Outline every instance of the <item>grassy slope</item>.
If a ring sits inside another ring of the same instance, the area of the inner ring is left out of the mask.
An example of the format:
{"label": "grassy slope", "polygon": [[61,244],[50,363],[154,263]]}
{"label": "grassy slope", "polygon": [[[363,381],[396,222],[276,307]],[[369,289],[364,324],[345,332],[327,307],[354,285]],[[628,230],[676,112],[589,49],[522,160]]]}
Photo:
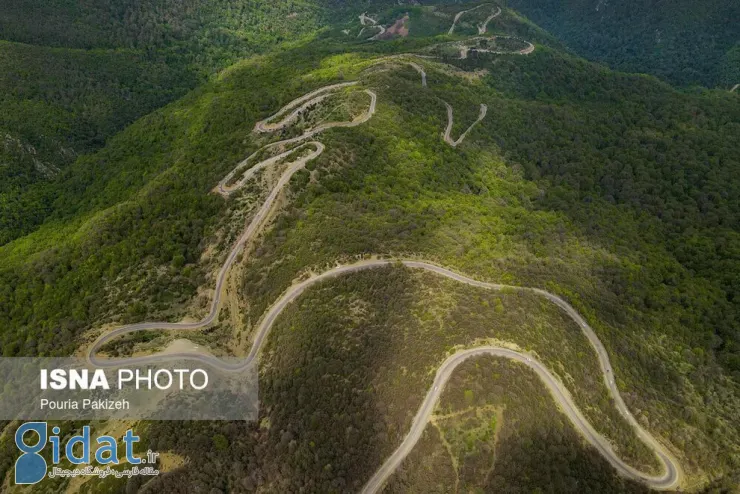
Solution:
{"label": "grassy slope", "polygon": [[698,3],[685,0],[648,2],[635,1],[619,2],[608,0],[571,0],[564,2],[557,0],[510,0],[507,5],[519,10],[535,22],[555,35],[580,55],[593,60],[601,60],[617,70],[650,73],[678,85],[700,84],[709,87],[718,86],[728,88],[737,83],[736,77],[740,74],[740,61],[729,52],[737,46],[739,33],[736,20],[740,15],[740,8],[736,2],[724,0],[711,0]]}
{"label": "grassy slope", "polygon": [[[326,134],[327,151],[315,164],[317,182],[307,185],[307,175],[295,180],[294,199],[247,268],[248,283],[243,289],[255,317],[304,269],[363,254],[420,254],[486,278],[548,287],[572,300],[595,326],[610,351],[630,405],[640,418],[686,454],[689,473],[733,471],[737,455],[738,387],[716,363],[723,350],[704,329],[735,320],[724,300],[722,279],[681,266],[667,234],[682,229],[659,211],[614,194],[608,186],[616,167],[602,168],[604,189],[593,190],[584,171],[609,157],[610,139],[637,134],[634,150],[645,136],[657,140],[664,121],[676,126],[666,138],[683,143],[682,162],[688,167],[709,148],[717,161],[716,173],[736,170],[732,120],[738,102],[721,93],[683,95],[649,78],[616,74],[539,46],[533,57],[502,57],[488,68],[494,76],[472,84],[432,72],[429,91],[419,91],[418,75],[412,70],[377,74],[369,81],[380,95],[379,114],[365,126]],[[101,152],[77,161],[64,179],[57,218],[34,234],[1,248],[0,321],[5,328],[1,347],[8,355],[71,351],[73,345],[59,349],[58,341],[70,341],[93,324],[114,316],[135,319],[160,315],[175,302],[186,303],[203,280],[196,265],[226,206],[208,191],[253,145],[248,135],[252,124],[294,97],[335,79],[356,77],[355,56],[337,55],[348,48],[322,40],[275,55],[240,64],[180,101],[136,123],[114,139]],[[440,96],[455,106],[456,131],[474,118],[479,102],[489,104],[489,116],[456,151],[438,138],[446,119]],[[713,182],[689,181],[710,198],[701,208],[726,207],[730,221],[736,221],[733,178],[721,176]],[[653,198],[670,175],[650,174],[660,157],[619,156],[635,170],[632,180]],[[382,50],[403,50],[424,40],[411,40],[407,44],[386,43]],[[696,238],[713,240],[716,231],[703,224]],[[686,209],[682,187],[675,187],[677,207]],[[720,252],[718,258],[734,269],[731,258]],[[584,163],[581,168],[555,167],[565,163]],[[311,72],[313,76],[293,81],[294,74]],[[187,266],[178,269],[177,256],[183,256]],[[721,336],[731,346],[732,334]]]}

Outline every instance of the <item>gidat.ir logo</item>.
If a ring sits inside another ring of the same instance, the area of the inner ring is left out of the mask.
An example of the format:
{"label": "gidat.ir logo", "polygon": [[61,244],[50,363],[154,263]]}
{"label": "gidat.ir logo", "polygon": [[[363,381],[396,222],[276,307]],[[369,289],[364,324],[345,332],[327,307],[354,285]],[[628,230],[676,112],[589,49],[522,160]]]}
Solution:
{"label": "gidat.ir logo", "polygon": [[[15,483],[21,485],[36,484],[44,478],[47,472],[48,467],[46,461],[39,453],[47,445],[47,424],[44,422],[30,422],[22,425],[16,430],[15,441],[17,446],[22,453],[15,463]],[[38,437],[38,441],[34,444],[27,444],[24,440],[25,434],[30,431],[35,432]],[[56,426],[53,431],[56,434],[60,431]]]}
{"label": "gidat.ir logo", "polygon": [[[63,452],[67,461],[73,465],[91,465],[92,460],[101,467],[109,467],[120,463],[118,456],[118,442],[114,437],[105,435],[96,438],[96,451],[91,455],[92,444],[90,426],[83,426],[81,435],[72,436],[66,443],[63,449],[60,443],[60,428],[56,426],[51,428],[52,435],[47,434],[48,427],[46,422],[28,422],[20,426],[15,433],[15,444],[22,453],[15,463],[15,484],[22,485],[37,484],[48,474],[52,476],[58,470],[63,470],[55,466],[49,473],[47,459],[40,454],[47,444],[51,444],[51,462],[54,466],[60,464]],[[133,454],[134,444],[140,440],[129,428],[121,439],[125,447],[125,461],[132,465],[142,465],[142,459]],[[148,451],[146,456],[153,465],[158,454]],[[153,469],[146,469],[139,472],[143,474],[154,474]]]}

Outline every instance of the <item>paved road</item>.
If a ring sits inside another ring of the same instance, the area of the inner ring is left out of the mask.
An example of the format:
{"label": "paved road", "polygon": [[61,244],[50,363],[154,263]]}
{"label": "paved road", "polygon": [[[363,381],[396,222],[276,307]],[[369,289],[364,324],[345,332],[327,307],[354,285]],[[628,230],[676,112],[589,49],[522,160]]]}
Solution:
{"label": "paved road", "polygon": [[656,451],[666,471],[663,475],[653,477],[647,476],[626,464],[615,454],[606,440],[594,430],[590,423],[584,417],[560,382],[538,361],[528,355],[505,348],[489,346],[482,346],[457,352],[444,361],[438,370],[435,379],[413,421],[411,429],[402,443],[384,463],[363,488],[362,493],[367,494],[379,492],[387,480],[401,464],[421,437],[434,410],[437,402],[452,374],[460,364],[473,357],[490,356],[508,358],[529,366],[536,372],[566,415],[586,439],[591,444],[622,474],[631,479],[644,482],[655,489],[672,489],[678,484],[679,474],[671,458],[665,455],[660,451]]}
{"label": "paved road", "polygon": [[383,26],[378,24],[378,21],[366,15],[366,13],[362,13],[359,17],[360,23],[364,26],[358,35],[358,39],[362,34],[366,27],[374,27],[379,28],[380,31],[366,40],[375,40],[386,32],[386,28]]}
{"label": "paved road", "polygon": [[458,139],[453,141],[451,137],[451,132],[453,125],[453,107],[446,102],[444,102],[447,109],[448,123],[443,136],[444,141],[454,148],[461,144],[467,135],[472,129],[477,124],[484,119],[487,113],[487,105],[481,104],[478,118],[460,135]]}
{"label": "paved road", "polygon": [[[201,321],[190,323],[147,322],[122,326],[104,334],[96,340],[89,351],[88,358],[92,364],[100,367],[118,365],[112,361],[98,359],[95,355],[105,343],[124,334],[138,331],[159,329],[170,330],[195,330],[204,328],[212,324],[220,311],[221,293],[229,271],[245,244],[256,235],[262,226],[278,194],[296,172],[304,167],[306,163],[320,155],[325,148],[322,143],[314,141],[308,144],[316,147],[315,151],[297,161],[290,164],[240,237],[232,248],[217,276],[214,297],[212,301],[209,313]],[[132,364],[138,363],[137,359],[130,359],[125,362]]]}
{"label": "paved road", "polygon": [[535,51],[535,46],[530,42],[513,36],[509,36],[497,35],[499,36],[485,37],[480,37],[469,38],[466,42],[470,41],[489,40],[494,40],[498,38],[507,39],[514,39],[522,42],[526,44],[526,46],[519,50],[495,50],[468,46],[463,43],[459,43],[460,55],[459,59],[467,59],[470,52],[486,53],[502,55],[528,55]]}
{"label": "paved road", "polygon": [[420,75],[422,79],[422,87],[427,87],[427,75],[423,66],[412,61],[405,59],[410,57],[427,58],[417,54],[411,53],[403,53],[405,54],[400,54],[383,57],[375,59],[373,62],[366,70],[377,65],[391,61],[393,62],[398,61],[401,63],[406,63],[416,70]]}
{"label": "paved road", "polygon": [[[369,120],[375,114],[377,103],[377,95],[373,91],[365,90],[363,91],[370,96],[370,104],[367,111],[351,122],[332,122],[321,124],[299,136],[275,142],[264,146],[241,162],[219,182],[215,191],[226,197],[243,186],[249,180],[253,177],[256,172],[280,161],[289,155],[295,153],[299,148],[290,149],[259,163],[246,171],[240,180],[232,185],[229,185],[235,175],[253,161],[254,157],[266,149],[293,144],[303,141],[332,128],[357,126]],[[327,86],[291,102],[274,115],[258,123],[255,127],[256,132],[272,131],[281,129],[289,123],[292,119],[290,115],[277,124],[268,128],[265,123],[298,104],[311,97],[309,103],[316,101],[315,95],[320,92],[337,89],[358,83],[352,82]]]}
{"label": "paved road", "polygon": [[[487,17],[482,25],[477,25],[478,33],[482,35],[487,31],[487,27],[490,21],[500,15],[502,11],[500,7],[496,7],[497,10]],[[478,6],[471,9],[461,11],[456,14],[454,18],[453,23],[448,32],[448,35],[452,35],[457,23],[462,15],[468,12],[470,12],[482,7],[486,6],[488,4],[483,4]]]}
{"label": "paved road", "polygon": [[386,28],[383,25],[375,24],[374,25],[366,26],[362,27],[362,28],[358,34],[357,38],[360,38],[368,27],[371,28],[378,28],[379,32],[365,39],[365,41],[375,41],[386,32]]}
{"label": "paved road", "polygon": [[380,30],[377,34],[367,39],[370,40],[376,40],[381,36],[385,34],[386,30],[386,29],[383,25],[377,24],[376,25],[372,27],[376,27]]}
{"label": "paved road", "polygon": [[[264,150],[263,148],[251,155],[230,172],[218,185],[216,191],[223,196],[228,197],[234,192],[239,189],[259,171],[281,161],[285,158],[309,145],[315,146],[321,144],[314,141],[309,141],[303,145],[283,152],[268,159],[264,160],[250,168],[243,174],[241,179],[233,184],[228,185],[236,173],[237,173],[251,162],[253,157],[258,153]],[[321,150],[317,153],[314,153],[303,162],[307,162],[321,154]],[[319,147],[323,152],[323,144]]]}
{"label": "paved road", "polygon": [[366,15],[366,12],[364,12],[359,16],[360,22],[363,26],[365,25],[369,25],[367,24],[369,21],[370,25],[374,25],[378,24],[376,20]]}

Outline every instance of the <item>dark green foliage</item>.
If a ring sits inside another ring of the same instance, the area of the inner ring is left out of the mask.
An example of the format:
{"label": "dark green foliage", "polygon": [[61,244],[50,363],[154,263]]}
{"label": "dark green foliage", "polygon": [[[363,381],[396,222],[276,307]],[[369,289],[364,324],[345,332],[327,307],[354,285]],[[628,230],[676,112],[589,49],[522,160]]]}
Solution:
{"label": "dark green foliage", "polygon": [[[258,423],[159,423],[151,425],[151,446],[156,450],[171,450],[200,460],[168,477],[155,479],[152,489],[167,492],[188,484],[191,490],[298,492],[357,492],[406,434],[415,412],[432,381],[433,370],[443,357],[447,346],[458,337],[496,333],[499,328],[519,325],[525,332],[540,333],[539,321],[527,320],[527,310],[508,312],[482,328],[476,321],[466,321],[471,305],[457,306],[456,301],[477,306],[484,299],[500,297],[516,308],[518,295],[496,295],[458,286],[453,302],[445,301],[448,285],[432,275],[418,277],[405,269],[385,268],[333,280],[316,288],[291,305],[275,327],[265,352],[260,383],[260,415]],[[640,490],[617,477],[597,452],[583,446],[567,419],[560,415],[535,375],[516,371],[495,361],[483,369],[501,367],[505,372],[492,388],[477,381],[455,378],[450,387],[460,393],[472,385],[490,391],[485,396],[512,404],[505,416],[506,431],[497,462],[509,457],[506,468],[497,473],[506,477],[511,488],[569,484],[581,477],[597,492]],[[209,442],[220,434],[230,439],[228,451],[211,450]],[[512,480],[520,469],[539,471],[529,479]],[[519,432],[530,431],[534,436],[515,446]],[[515,466],[520,454],[534,455],[525,465]],[[537,466],[553,449],[569,453],[551,457]],[[524,304],[531,308],[540,302],[530,298]],[[437,314],[446,319],[443,324],[434,319]],[[560,317],[556,308],[548,316]]]}
{"label": "dark green foliage", "polygon": [[737,42],[732,49],[728,50],[724,58],[721,69],[721,82],[729,88],[738,91],[736,87],[740,80],[740,42]]}
{"label": "dark green foliage", "polygon": [[84,49],[105,48],[137,48],[146,50],[179,46],[181,53],[195,60],[204,56],[212,61],[224,54],[253,47],[268,40],[272,42],[294,37],[296,32],[307,33],[316,27],[315,20],[320,11],[317,3],[283,2],[242,2],[235,0],[212,2],[204,0],[158,0],[143,2],[136,0],[93,0],[89,2],[37,2],[26,0],[8,0],[0,12],[0,37],[7,40],[38,45]]}
{"label": "dark green foliage", "polygon": [[[478,357],[457,368],[441,397],[435,425],[428,425],[424,436],[389,483],[388,492],[452,492],[457,485],[460,492],[600,492],[649,492],[644,486],[614,476],[612,469],[595,450],[584,444],[566,417],[559,412],[536,375],[524,366],[502,359]],[[495,439],[491,439],[486,450],[476,449],[459,459],[457,474],[450,467],[450,453],[441,439],[445,424],[444,417],[451,416],[449,425],[464,430],[464,426],[478,425],[474,419],[464,423],[453,415],[470,416],[470,412],[483,407],[495,407],[501,420]],[[471,406],[468,396],[472,394],[476,395]],[[438,458],[431,469],[429,463],[432,458]]]}
{"label": "dark green foliage", "polygon": [[50,196],[63,180],[64,171],[78,155],[88,153],[102,146],[109,137],[139,117],[182,95],[196,83],[196,76],[184,67],[179,67],[156,55],[149,56],[132,50],[93,50],[89,51],[39,47],[0,41],[0,89],[0,160],[6,165],[0,167],[0,245],[33,230],[56,209]]}
{"label": "dark green foliage", "polygon": [[[284,100],[297,89],[271,84],[273,77],[288,77],[293,70],[307,70],[318,62],[319,54],[310,48],[282,54],[268,62],[254,62],[242,67],[238,77],[225,76],[222,81],[202,87],[179,102],[142,119],[111,140],[101,152],[80,157],[43,188],[39,200],[53,209],[39,230],[0,248],[0,325],[8,330],[0,332],[0,347],[4,355],[70,354],[77,343],[72,338],[94,322],[113,317],[136,321],[156,313],[171,316],[170,307],[187,302],[204,281],[200,257],[225,206],[223,199],[209,192],[232,166],[251,151],[244,141],[254,121],[266,115],[267,103]],[[112,296],[103,303],[107,292]]]}
{"label": "dark green foliage", "polygon": [[64,186],[56,176],[80,155],[89,153],[101,147],[110,137],[138,118],[181,96],[217,71],[251,55],[263,52],[281,42],[296,39],[316,31],[322,22],[327,21],[332,2],[222,2],[158,0],[154,2],[96,0],[89,2],[40,2],[24,0],[12,0],[0,6],[0,179],[0,246],[34,230],[57,210],[55,191]]}
{"label": "dark green foliage", "polygon": [[537,24],[555,35],[581,56],[605,62],[615,69],[624,71],[650,73],[678,85],[731,86],[740,81],[728,79],[726,70],[736,75],[740,65],[736,57],[728,67],[726,55],[739,40],[740,3],[729,0],[707,0],[700,2],[685,0],[661,1],[563,0],[508,0],[508,6],[520,11]]}
{"label": "dark green foliage", "polygon": [[[335,259],[379,253],[420,255],[488,279],[548,287],[569,299],[598,326],[627,389],[636,389],[631,406],[651,409],[650,427],[664,429],[685,452],[706,449],[709,453],[689,459],[723,470],[735,461],[719,453],[736,442],[732,416],[738,405],[735,382],[727,378],[736,372],[738,304],[728,298],[737,263],[724,253],[723,269],[700,271],[680,257],[675,241],[691,226],[676,220],[684,214],[694,215],[705,239],[712,240],[726,229],[699,217],[693,197],[707,196],[727,225],[737,221],[737,181],[736,98],[724,91],[684,95],[649,77],[617,74],[541,47],[534,55],[470,59],[468,68],[486,66],[491,74],[483,83],[468,85],[430,70],[430,88],[421,91],[414,70],[375,75],[367,84],[377,88],[385,108],[365,126],[326,135],[327,152],[316,161],[317,180],[300,193],[251,261],[243,287],[253,320],[259,316],[306,266],[323,266]],[[489,115],[455,151],[438,138],[446,120],[442,98],[454,106],[457,133],[475,118],[480,102],[488,103]],[[722,166],[707,170],[723,178],[692,181],[690,189],[671,188],[681,163],[701,177],[705,152],[721,158]],[[620,158],[641,172],[630,180],[636,192],[616,197],[601,186],[615,180],[622,167],[604,165]],[[669,124],[681,155],[666,164],[663,154],[671,154],[665,143],[661,154],[645,138],[660,139]],[[659,404],[662,395],[679,404],[672,413]],[[684,426],[687,421],[705,432],[696,435]],[[507,157],[508,166],[499,165],[498,152]],[[661,207],[649,202],[669,198]],[[717,419],[710,428],[708,415]],[[668,418],[682,409],[681,417]]]}
{"label": "dark green foliage", "polygon": [[[544,48],[532,57],[517,63],[491,65],[490,84],[505,93],[529,100],[518,126],[496,116],[484,123],[495,135],[496,141],[514,160],[524,164],[528,177],[546,179],[550,186],[541,206],[567,211],[589,233],[608,242],[611,248],[629,255],[644,244],[645,254],[660,243],[686,271],[677,271],[656,258],[647,264],[662,267],[654,274],[622,286],[642,311],[662,304],[655,298],[656,282],[694,293],[699,288],[686,278],[689,272],[711,281],[704,296],[713,300],[712,305],[692,315],[691,345],[719,351],[720,359],[732,372],[740,372],[736,356],[740,348],[740,252],[736,247],[740,242],[740,180],[737,143],[733,136],[740,134],[740,111],[733,95],[718,91],[701,95],[700,100],[672,91],[641,76],[606,77],[579,61],[563,58]],[[628,213],[642,227],[631,236],[609,210],[615,207]]]}
{"label": "dark green foliage", "polygon": [[[484,279],[546,288],[568,299],[593,325],[610,353],[628,405],[648,429],[667,439],[691,476],[718,477],[738,470],[740,334],[739,258],[738,97],[723,91],[678,92],[651,77],[615,73],[543,45],[549,38],[512,15],[501,19],[508,32],[537,34],[537,51],[529,56],[473,56],[459,67],[489,71],[481,80],[470,81],[429,68],[429,87],[421,91],[418,73],[407,67],[363,76],[363,83],[379,92],[378,114],[366,124],[321,135],[328,150],[293,180],[283,208],[245,261],[242,295],[248,302],[246,320],[254,322],[298,275],[369,254],[422,256]],[[8,192],[0,202],[0,342],[3,355],[69,354],[77,348],[85,331],[104,324],[199,314],[193,299],[229,246],[218,234],[230,203],[210,192],[217,182],[261,141],[250,134],[253,124],[295,97],[328,83],[359,78],[358,63],[362,58],[421,49],[435,40],[418,37],[375,44],[344,40],[334,31],[267,56],[239,63],[178,101],[140,120],[115,136],[78,130],[78,121],[110,131],[124,123],[102,107],[85,114],[78,101],[106,101],[105,94],[39,82],[32,97],[46,106],[31,114],[45,135],[73,136],[84,146],[106,145],[96,153],[68,158],[52,180],[44,178],[19,133],[50,156],[63,156],[64,141],[47,143],[11,114],[3,116],[17,128],[1,152],[23,164],[8,174]],[[396,445],[440,355],[418,351],[437,339],[415,341],[408,349],[425,367],[380,401],[374,385],[392,382],[401,366],[394,351],[405,326],[393,316],[407,310],[402,280],[385,273],[370,284],[375,312],[365,327],[331,308],[362,288],[349,278],[331,294],[306,294],[316,306],[285,314],[268,343],[261,425],[202,424],[158,424],[155,450],[175,450],[202,459],[201,467],[159,480],[162,490],[180,483],[194,489],[252,490],[266,482],[276,491],[343,491],[357,488]],[[123,106],[126,86],[134,84],[146,104],[159,105],[169,94],[153,79],[134,77],[142,63],[156,73],[164,52],[168,74],[178,74],[184,59],[188,75],[227,59],[221,50],[196,56],[175,34],[144,57],[134,39],[126,50],[90,51],[91,71],[129,53],[135,59],[126,75],[101,68],[106,94]],[[515,316],[525,303],[493,302],[490,309],[474,311],[476,299],[466,299],[452,315],[477,313],[476,326],[456,333],[471,338],[497,315]],[[489,114],[456,150],[441,141],[446,115],[442,99],[455,107],[455,136],[476,118],[480,103],[488,104]],[[576,444],[563,447],[572,463],[558,463],[554,471],[595,461]],[[605,401],[589,412],[612,434],[620,430]],[[60,58],[58,70],[82,86],[96,87]],[[21,91],[22,66],[16,66],[9,86]],[[547,337],[521,333],[529,345],[548,343]],[[512,458],[541,454],[524,443]],[[387,423],[376,404],[395,403]],[[632,458],[641,458],[640,448],[622,445]],[[208,265],[201,256],[212,245],[217,246]],[[218,451],[221,435],[229,440],[227,452]],[[598,464],[594,482],[608,482]],[[549,429],[538,437],[560,441]],[[387,327],[399,327],[397,335],[382,333]],[[90,37],[109,35],[92,27]],[[141,32],[159,33],[159,23]],[[412,9],[411,26],[422,18]],[[595,383],[586,375],[583,390]],[[49,44],[74,42],[61,37]]]}

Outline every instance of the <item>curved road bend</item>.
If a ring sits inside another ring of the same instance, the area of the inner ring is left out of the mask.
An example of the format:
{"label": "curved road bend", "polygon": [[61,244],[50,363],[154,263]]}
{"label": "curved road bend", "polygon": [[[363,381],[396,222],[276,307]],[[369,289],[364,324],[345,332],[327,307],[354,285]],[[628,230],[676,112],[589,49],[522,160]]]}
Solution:
{"label": "curved road bend", "polygon": [[495,50],[471,47],[469,51],[475,51],[484,53],[501,54],[501,55],[510,54],[526,55],[530,54],[535,50],[535,46],[530,42],[514,36],[500,35],[488,37],[477,37],[469,39],[471,40],[495,40],[499,38],[502,39],[513,39],[526,44],[526,47],[519,50],[510,51],[504,50]]}
{"label": "curved road bend", "polygon": [[514,39],[525,43],[527,46],[519,50],[510,51],[504,50],[494,50],[483,48],[479,48],[465,45],[464,43],[459,43],[460,56],[459,59],[467,59],[470,52],[487,53],[501,55],[529,55],[535,51],[535,46],[530,42],[513,36],[509,36],[497,35],[499,36],[486,37],[478,36],[465,41],[492,40],[499,38],[506,39]]}
{"label": "curved road bend", "polygon": [[427,87],[427,75],[423,66],[414,62],[403,59],[410,57],[414,57],[425,58],[420,55],[411,53],[405,53],[403,54],[393,55],[376,59],[365,70],[375,66],[381,64],[391,61],[400,61],[400,63],[406,63],[416,70],[420,75],[422,79],[422,87]]}
{"label": "curved road bend", "polygon": [[453,23],[450,28],[448,32],[448,35],[452,35],[454,32],[454,30],[459,19],[463,14],[476,10],[486,5],[487,4],[482,4],[480,5],[475,7],[471,9],[461,11],[456,14],[453,20]]}
{"label": "curved road bend", "polygon": [[[225,197],[227,197],[240,188],[259,171],[278,162],[308,145],[316,145],[320,143],[313,141],[309,141],[303,145],[288,150],[263,161],[248,169],[243,175],[241,179],[232,185],[227,185],[232,179],[237,172],[247,165],[250,160],[258,153],[265,149],[262,148],[238,164],[218,185],[216,191]],[[320,153],[310,156],[308,160],[312,159],[318,156]]]}
{"label": "curved road bend", "polygon": [[386,28],[383,25],[377,24],[372,27],[376,27],[380,29],[380,30],[377,34],[367,39],[370,40],[376,40],[386,32]]}
{"label": "curved road bend", "polygon": [[377,21],[371,17],[366,15],[366,12],[364,12],[359,16],[360,22],[363,26],[367,25],[367,21],[368,22],[372,25],[376,25]]}
{"label": "curved road bend", "polygon": [[197,330],[211,325],[219,313],[222,289],[230,269],[243,247],[259,230],[262,225],[279,193],[297,171],[303,168],[307,162],[319,156],[325,148],[323,144],[313,140],[310,144],[316,146],[316,150],[290,165],[281,177],[247,227],[232,248],[216,278],[215,294],[211,304],[209,313],[200,321],[189,323],[145,322],[122,326],[100,336],[93,344],[88,353],[88,360],[94,365],[101,367],[117,366],[123,361],[134,364],[137,359],[124,359],[120,361],[106,360],[100,360],[95,355],[103,345],[112,339],[124,334],[145,330]]}
{"label": "curved road bend", "polygon": [[445,386],[458,366],[470,358],[486,355],[511,359],[527,365],[536,372],[562,410],[576,428],[586,439],[593,446],[623,475],[636,481],[642,482],[656,489],[674,489],[679,483],[679,472],[671,457],[659,449],[654,451],[663,465],[665,473],[659,476],[649,476],[624,463],[614,452],[606,439],[597,432],[593,428],[577,407],[567,391],[557,379],[538,361],[524,354],[505,348],[490,346],[483,346],[460,351],[449,357],[439,368],[434,381],[412,422],[412,426],[402,443],[377,471],[363,489],[362,494],[378,493],[386,482],[412,450],[422,435]]}
{"label": "curved road bend", "polygon": [[481,35],[486,33],[489,22],[498,16],[502,13],[501,7],[497,7],[498,10],[485,19],[484,23],[483,24],[478,26],[478,33]]}
{"label": "curved road bend", "polygon": [[[293,100],[284,106],[274,114],[267,118],[256,123],[254,130],[256,132],[269,132],[281,129],[288,125],[293,119],[311,103],[311,100],[324,93],[351,86],[358,84],[358,81],[350,81],[352,82],[338,83],[322,87]],[[269,122],[279,117],[286,112],[297,105],[301,104],[307,102],[309,102],[296,109],[293,113],[276,124],[270,124]]]}
{"label": "curved road bend", "polygon": [[451,137],[451,132],[453,125],[453,107],[446,102],[444,102],[447,109],[448,123],[443,136],[445,142],[454,148],[461,144],[467,135],[472,129],[476,125],[485,118],[487,111],[487,105],[483,104],[480,105],[479,115],[477,119],[462,133],[458,139],[453,141]]}
{"label": "curved road bend", "polygon": [[361,24],[364,26],[358,35],[358,39],[361,36],[366,27],[376,27],[381,30],[376,34],[367,39],[366,41],[375,40],[386,32],[386,28],[378,23],[376,20],[366,15],[365,11],[359,17]]}
{"label": "curved road bend", "polygon": [[278,122],[273,124],[263,121],[256,123],[254,131],[262,133],[275,131],[285,127],[292,123],[298,116],[312,106],[316,105],[331,95],[327,91],[307,101],[293,110],[291,113]]}
{"label": "curved road bend", "polygon": [[595,350],[607,388],[621,414],[626,418],[640,438],[653,450],[663,465],[665,473],[657,477],[642,473],[622,461],[611,448],[608,441],[595,431],[576,406],[565,387],[538,361],[526,355],[504,348],[486,346],[464,350],[453,355],[440,367],[436,378],[415,418],[411,429],[401,445],[376,473],[366,486],[364,492],[376,492],[399,465],[418,440],[450,374],[459,363],[474,355],[486,354],[512,358],[528,365],[536,371],[579,432],[622,474],[657,489],[669,489],[677,486],[681,477],[681,468],[673,455],[647,431],[641,427],[627,409],[616,385],[613,371],[605,348],[593,330],[572,306],[558,296],[541,289],[512,286],[479,281],[434,264],[413,260],[369,260],[339,266],[291,286],[266,313],[256,328],[253,345],[247,357],[241,363],[227,363],[208,353],[202,352],[187,352],[165,355],[152,355],[112,360],[96,358],[95,353],[108,341],[122,334],[145,329],[198,329],[206,325],[204,321],[188,324],[169,324],[147,323],[121,327],[99,338],[88,351],[88,359],[99,367],[153,363],[174,359],[189,359],[203,362],[225,371],[239,371],[250,365],[257,357],[275,321],[285,308],[307,289],[317,283],[335,277],[376,267],[392,265],[398,262],[410,268],[422,269],[471,286],[494,290],[511,289],[532,292],[546,298],[564,310],[579,326]]}
{"label": "curved road bend", "polygon": [[[377,97],[376,93],[370,90],[363,91],[370,96],[370,104],[367,111],[351,122],[331,122],[319,125],[316,128],[307,130],[304,134],[296,137],[275,142],[262,147],[241,162],[219,182],[216,191],[220,194],[227,197],[234,191],[240,188],[258,171],[281,160],[296,151],[298,148],[286,151],[280,154],[259,163],[245,172],[241,179],[233,185],[228,185],[235,175],[249,163],[253,157],[262,151],[269,148],[296,143],[308,139],[320,133],[332,128],[357,126],[368,121],[375,114],[377,103]],[[295,100],[284,107],[282,111],[295,105],[297,100]],[[345,85],[356,84],[354,83],[342,83]],[[277,130],[283,127],[277,127],[271,130]],[[257,124],[265,123],[265,119]],[[332,88],[337,88],[335,84]],[[268,120],[274,117],[269,117]]]}
{"label": "curved road bend", "polygon": [[517,55],[527,55],[532,53],[536,49],[532,43],[526,42],[528,46],[520,50],[514,51],[507,51],[495,50],[476,48],[469,48],[466,52],[462,58],[467,58],[467,52],[489,53],[493,54],[504,55],[510,54]]}

